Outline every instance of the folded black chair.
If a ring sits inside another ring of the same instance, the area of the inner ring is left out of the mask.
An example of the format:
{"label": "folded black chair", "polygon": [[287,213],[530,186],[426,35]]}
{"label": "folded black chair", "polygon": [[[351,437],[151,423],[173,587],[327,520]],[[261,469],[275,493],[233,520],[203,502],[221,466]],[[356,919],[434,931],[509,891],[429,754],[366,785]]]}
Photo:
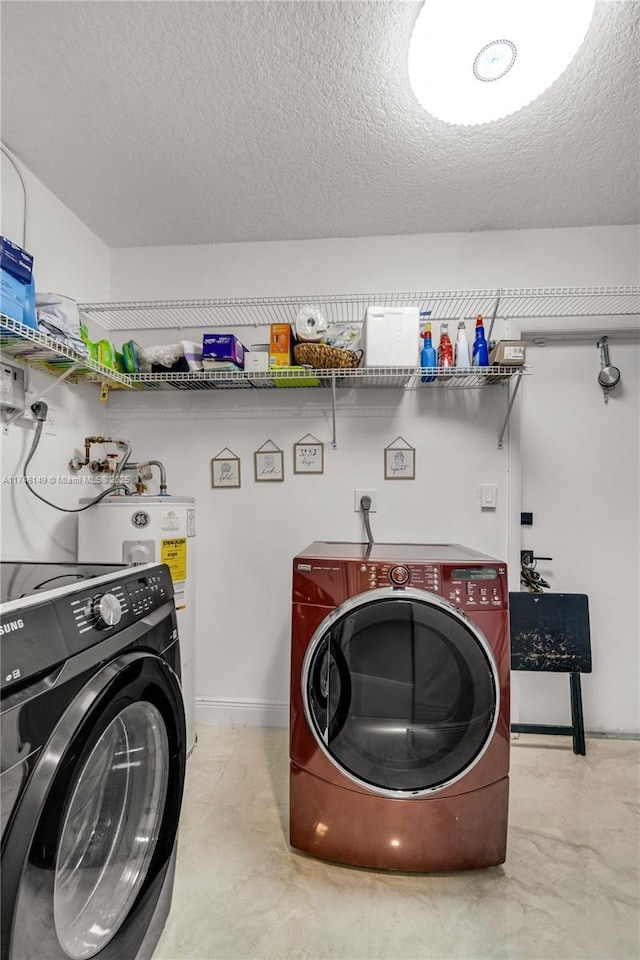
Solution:
{"label": "folded black chair", "polygon": [[515,671],[550,672],[569,673],[571,705],[571,726],[528,724],[511,724],[512,732],[571,735],[573,739],[573,753],[586,756],[581,684],[581,674],[592,672],[588,596],[581,594],[565,594],[513,592],[509,594],[511,647],[511,669]]}

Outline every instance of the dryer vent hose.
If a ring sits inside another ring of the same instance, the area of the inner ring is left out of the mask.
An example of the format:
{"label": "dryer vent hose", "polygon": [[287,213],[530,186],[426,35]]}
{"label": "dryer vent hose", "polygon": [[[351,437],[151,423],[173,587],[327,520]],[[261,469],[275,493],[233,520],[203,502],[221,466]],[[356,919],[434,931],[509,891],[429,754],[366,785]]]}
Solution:
{"label": "dryer vent hose", "polygon": [[374,543],[369,518],[369,514],[371,506],[371,497],[365,494],[360,498],[360,503],[363,513],[365,528],[368,538],[368,542],[370,545]]}

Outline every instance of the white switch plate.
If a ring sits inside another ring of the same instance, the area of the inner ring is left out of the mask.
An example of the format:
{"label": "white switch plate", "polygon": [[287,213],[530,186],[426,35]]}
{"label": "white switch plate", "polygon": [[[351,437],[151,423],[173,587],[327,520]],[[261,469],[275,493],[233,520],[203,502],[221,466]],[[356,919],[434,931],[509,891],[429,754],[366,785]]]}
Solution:
{"label": "white switch plate", "polygon": [[497,483],[485,483],[480,486],[480,501],[482,509],[496,509],[497,503]]}

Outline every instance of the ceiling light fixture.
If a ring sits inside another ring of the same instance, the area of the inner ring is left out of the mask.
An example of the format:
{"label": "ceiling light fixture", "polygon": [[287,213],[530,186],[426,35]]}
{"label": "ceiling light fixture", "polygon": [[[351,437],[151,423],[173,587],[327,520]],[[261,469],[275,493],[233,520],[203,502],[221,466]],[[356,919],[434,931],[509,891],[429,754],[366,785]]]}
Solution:
{"label": "ceiling light fixture", "polygon": [[410,82],[417,99],[430,114],[449,124],[474,125],[490,122],[512,114],[533,101],[557,80],[573,59],[584,39],[593,16],[596,0],[443,0],[425,0],[414,27],[409,46],[408,65]]}

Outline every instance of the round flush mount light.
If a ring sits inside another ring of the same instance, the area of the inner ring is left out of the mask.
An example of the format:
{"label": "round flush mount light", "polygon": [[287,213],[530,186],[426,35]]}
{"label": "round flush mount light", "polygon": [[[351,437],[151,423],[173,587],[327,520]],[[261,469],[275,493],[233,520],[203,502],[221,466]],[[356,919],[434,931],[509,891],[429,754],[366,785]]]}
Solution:
{"label": "round flush mount light", "polygon": [[483,124],[510,115],[533,101],[554,83],[573,59],[585,37],[593,16],[596,0],[425,0],[414,27],[409,46],[408,65],[410,82],[417,99],[430,114],[449,124],[466,125]]}

